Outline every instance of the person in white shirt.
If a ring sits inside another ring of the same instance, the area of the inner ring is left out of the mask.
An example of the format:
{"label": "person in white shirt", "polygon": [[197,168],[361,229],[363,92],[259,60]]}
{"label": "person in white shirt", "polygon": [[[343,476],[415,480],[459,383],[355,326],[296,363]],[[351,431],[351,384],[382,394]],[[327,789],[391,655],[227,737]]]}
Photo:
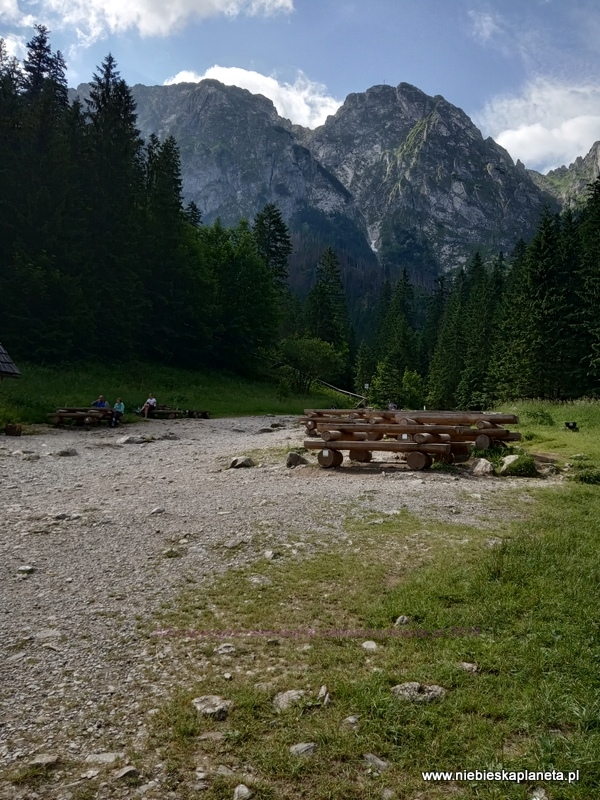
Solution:
{"label": "person in white shirt", "polygon": [[157,405],[157,402],[155,398],[152,393],[150,393],[147,400],[142,408],[140,413],[147,419],[148,418],[148,414],[151,408],[155,409]]}

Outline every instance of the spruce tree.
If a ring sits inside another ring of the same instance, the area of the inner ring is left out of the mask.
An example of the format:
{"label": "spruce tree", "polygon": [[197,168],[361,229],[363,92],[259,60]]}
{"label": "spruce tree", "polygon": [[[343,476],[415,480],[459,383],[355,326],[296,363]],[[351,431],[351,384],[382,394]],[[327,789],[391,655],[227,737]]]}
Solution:
{"label": "spruce tree", "polygon": [[456,407],[457,399],[456,394],[464,365],[463,316],[465,304],[467,286],[464,271],[461,269],[455,278],[440,326],[440,332],[433,355],[427,381],[428,385],[427,405],[436,409],[451,409]]}
{"label": "spruce tree", "polygon": [[284,221],[280,210],[274,204],[268,203],[256,217],[254,221],[253,230],[257,243],[259,253],[279,284],[284,286],[288,276],[288,260],[293,248],[289,231]]}
{"label": "spruce tree", "polygon": [[336,254],[331,248],[326,248],[318,264],[315,284],[307,298],[307,317],[309,330],[312,336],[330,343],[340,352],[348,353],[349,347],[350,329],[345,292],[342,282],[339,263]]}

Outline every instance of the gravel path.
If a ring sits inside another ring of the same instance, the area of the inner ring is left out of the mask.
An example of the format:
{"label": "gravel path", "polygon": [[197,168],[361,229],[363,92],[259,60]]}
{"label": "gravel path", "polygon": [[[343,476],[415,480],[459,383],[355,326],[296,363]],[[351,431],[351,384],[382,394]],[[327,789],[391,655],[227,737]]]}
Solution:
{"label": "gravel path", "polygon": [[[152,621],[163,603],[173,598],[190,575],[200,581],[229,568],[254,561],[268,548],[288,548],[290,554],[312,553],[321,533],[327,530],[327,541],[344,535],[340,525],[349,503],[369,492],[368,512],[407,508],[413,512],[464,523],[480,519],[493,495],[523,482],[414,472],[381,462],[329,471],[311,467],[285,468],[285,448],[301,445],[303,433],[292,417],[256,417],[205,421],[148,422],[119,429],[40,429],[37,435],[0,441],[0,799],[76,797],[68,786],[19,789],[1,777],[41,753],[59,753],[89,769],[86,759],[91,753],[123,751],[146,734],[136,710],[151,696],[161,697],[173,687],[161,683],[154,653],[139,632],[139,621]],[[239,455],[254,455],[264,462],[254,469],[227,470],[231,458]],[[125,435],[157,437],[146,443],[119,443]],[[136,790],[123,789],[119,797],[138,796]],[[168,548],[175,548],[182,557],[166,558]],[[72,448],[77,455],[57,455]]]}

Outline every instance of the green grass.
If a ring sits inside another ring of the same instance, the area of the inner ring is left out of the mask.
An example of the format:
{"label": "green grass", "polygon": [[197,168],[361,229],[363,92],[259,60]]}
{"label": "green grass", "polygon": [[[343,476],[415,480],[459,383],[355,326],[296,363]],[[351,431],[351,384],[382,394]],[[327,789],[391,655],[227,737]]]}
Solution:
{"label": "green grass", "polygon": [[[523,445],[527,450],[543,452],[553,452],[559,456],[561,460],[570,460],[574,454],[584,453],[591,460],[600,465],[600,401],[583,399],[571,402],[555,403],[536,401],[521,401],[504,405],[500,410],[517,414],[520,420],[518,428],[523,434]],[[568,431],[565,427],[566,421],[577,421],[579,428],[579,432]]]}
{"label": "green grass", "polygon": [[[512,526],[500,525],[492,531],[415,519],[405,512],[372,526],[382,515],[354,509],[345,523],[352,542],[305,561],[260,562],[251,569],[271,582],[253,588],[244,569],[228,573],[209,590],[190,586],[159,622],[164,627],[198,630],[296,630],[302,628],[376,630],[360,637],[282,637],[275,648],[264,637],[232,638],[238,651],[226,668],[212,652],[219,639],[168,640],[178,659],[202,663],[203,681],[177,688],[155,717],[151,744],[166,762],[171,785],[186,799],[185,784],[199,752],[214,763],[253,767],[258,798],[379,798],[383,786],[393,789],[399,799],[457,797],[484,800],[525,800],[535,784],[487,783],[425,784],[420,771],[434,769],[581,770],[579,784],[547,784],[551,800],[589,800],[600,780],[597,752],[600,745],[600,631],[597,589],[600,579],[600,493],[595,487],[566,484],[557,489],[536,490],[529,517]],[[390,694],[392,685],[411,680],[442,685],[448,692],[443,700],[427,705],[405,703]],[[235,701],[227,722],[205,722],[191,708],[192,697],[215,692]],[[401,613],[411,617],[411,628],[432,631],[478,627],[482,635],[469,637],[397,638],[391,634],[393,622]],[[307,689],[306,702],[278,716],[272,707],[273,694],[293,688]],[[298,742],[317,742],[316,754],[304,762],[289,755],[289,746]],[[390,762],[390,768],[380,776],[370,773],[362,756],[369,751]],[[239,777],[212,783],[206,798],[228,798]],[[313,705],[320,685],[326,684],[334,700],[329,707]],[[227,734],[223,742],[200,743],[199,733],[217,729]],[[380,642],[376,653],[367,653],[359,646],[366,637]],[[352,714],[360,715],[358,729],[349,729],[341,720]],[[459,667],[461,661],[478,663],[479,673],[470,674]],[[486,542],[495,534],[503,538],[503,545],[491,549]],[[255,681],[272,681],[270,692],[255,688]],[[225,668],[235,673],[232,682],[222,679]]]}
{"label": "green grass", "polygon": [[38,423],[47,421],[47,414],[60,405],[86,406],[102,394],[112,403],[121,395],[125,404],[128,421],[136,419],[130,412],[142,405],[149,392],[153,392],[159,403],[181,408],[208,409],[215,417],[261,414],[267,413],[298,414],[306,407],[329,407],[334,404],[342,408],[345,401],[341,395],[324,390],[312,393],[308,397],[292,396],[282,400],[274,383],[247,380],[233,375],[191,371],[145,364],[135,364],[110,367],[99,365],[68,366],[63,368],[43,367],[20,363],[22,377],[17,380],[5,380],[0,386],[0,426],[9,421],[20,423]]}

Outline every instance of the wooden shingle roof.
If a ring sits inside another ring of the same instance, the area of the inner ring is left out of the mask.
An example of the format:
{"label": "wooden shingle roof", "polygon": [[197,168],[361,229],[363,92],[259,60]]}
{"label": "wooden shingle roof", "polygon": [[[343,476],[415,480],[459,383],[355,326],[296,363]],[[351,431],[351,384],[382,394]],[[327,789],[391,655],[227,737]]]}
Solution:
{"label": "wooden shingle roof", "polygon": [[13,377],[15,378],[20,377],[21,373],[13,362],[4,348],[0,345],[0,379],[8,377]]}

